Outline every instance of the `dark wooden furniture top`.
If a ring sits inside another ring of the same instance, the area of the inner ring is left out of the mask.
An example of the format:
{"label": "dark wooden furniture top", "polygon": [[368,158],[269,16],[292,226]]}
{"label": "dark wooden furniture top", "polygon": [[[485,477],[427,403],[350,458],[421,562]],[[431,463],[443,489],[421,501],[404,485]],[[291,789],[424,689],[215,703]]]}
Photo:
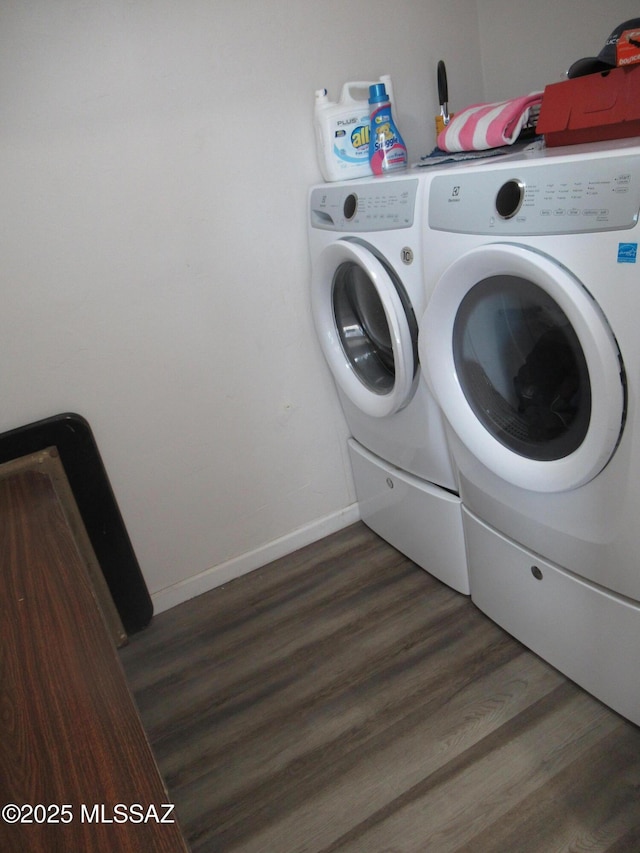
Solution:
{"label": "dark wooden furniture top", "polygon": [[[175,815],[167,805],[170,800],[151,751],[94,590],[51,478],[43,471],[31,470],[0,476],[0,807],[0,849],[5,853],[67,853],[101,851],[112,853],[176,853],[188,850]],[[21,818],[17,823],[11,803],[18,807]],[[175,823],[162,823],[163,817]]]}

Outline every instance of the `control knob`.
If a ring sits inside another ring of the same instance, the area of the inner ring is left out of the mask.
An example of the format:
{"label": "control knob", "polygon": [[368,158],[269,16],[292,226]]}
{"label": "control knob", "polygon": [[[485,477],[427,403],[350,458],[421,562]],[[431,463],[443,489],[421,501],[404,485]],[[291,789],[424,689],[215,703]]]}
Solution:
{"label": "control knob", "polygon": [[343,209],[344,215],[346,220],[351,220],[355,215],[357,211],[358,203],[358,199],[356,193],[350,193],[346,198],[344,202]]}
{"label": "control knob", "polygon": [[523,182],[517,179],[511,179],[502,185],[496,196],[495,204],[497,212],[502,219],[509,219],[516,215],[523,203],[525,186]]}

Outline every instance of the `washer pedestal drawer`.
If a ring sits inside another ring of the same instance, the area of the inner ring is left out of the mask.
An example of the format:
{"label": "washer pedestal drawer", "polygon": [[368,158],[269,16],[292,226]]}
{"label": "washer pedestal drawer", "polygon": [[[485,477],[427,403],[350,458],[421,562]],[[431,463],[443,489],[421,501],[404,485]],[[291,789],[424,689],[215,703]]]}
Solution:
{"label": "washer pedestal drawer", "polygon": [[460,499],[449,491],[420,479],[391,465],[368,451],[353,439],[349,439],[348,445],[361,517],[365,524],[423,569],[458,592],[469,595],[469,584],[465,552]]}
{"label": "washer pedestal drawer", "polygon": [[463,522],[466,538],[472,601],[476,606],[525,645],[600,700],[636,724],[640,724],[640,603],[623,598],[591,584],[526,550],[485,524],[463,507]]}

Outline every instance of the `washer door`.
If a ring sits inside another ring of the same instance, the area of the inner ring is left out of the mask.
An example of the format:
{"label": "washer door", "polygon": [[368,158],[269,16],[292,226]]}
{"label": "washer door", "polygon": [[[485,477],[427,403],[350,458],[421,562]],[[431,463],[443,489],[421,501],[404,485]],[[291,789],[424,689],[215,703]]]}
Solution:
{"label": "washer door", "polygon": [[594,478],[608,462],[617,447],[625,421],[626,389],[622,359],[612,332],[601,310],[579,280],[550,258],[534,250],[513,244],[493,244],[480,247],[460,257],[444,272],[432,295],[421,327],[420,354],[426,377],[452,428],[470,451],[489,469],[509,483],[538,492],[554,492],[575,488]]}
{"label": "washer door", "polygon": [[417,321],[402,283],[389,264],[369,245],[353,238],[345,238],[329,245],[321,253],[312,270],[312,308],[316,328],[324,354],[338,386],[362,412],[377,417],[388,416],[403,408],[410,400],[415,388],[414,381],[418,366],[417,347]]}

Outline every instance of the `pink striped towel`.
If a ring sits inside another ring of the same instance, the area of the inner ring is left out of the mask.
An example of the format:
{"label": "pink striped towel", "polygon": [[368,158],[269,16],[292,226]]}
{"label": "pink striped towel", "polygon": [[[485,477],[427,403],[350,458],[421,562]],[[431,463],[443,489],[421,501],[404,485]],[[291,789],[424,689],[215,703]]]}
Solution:
{"label": "pink striped towel", "polygon": [[530,111],[541,104],[543,92],[536,92],[529,95],[498,103],[472,105],[455,114],[444,130],[438,135],[437,144],[440,149],[450,152],[485,150],[514,143],[529,117]]}

